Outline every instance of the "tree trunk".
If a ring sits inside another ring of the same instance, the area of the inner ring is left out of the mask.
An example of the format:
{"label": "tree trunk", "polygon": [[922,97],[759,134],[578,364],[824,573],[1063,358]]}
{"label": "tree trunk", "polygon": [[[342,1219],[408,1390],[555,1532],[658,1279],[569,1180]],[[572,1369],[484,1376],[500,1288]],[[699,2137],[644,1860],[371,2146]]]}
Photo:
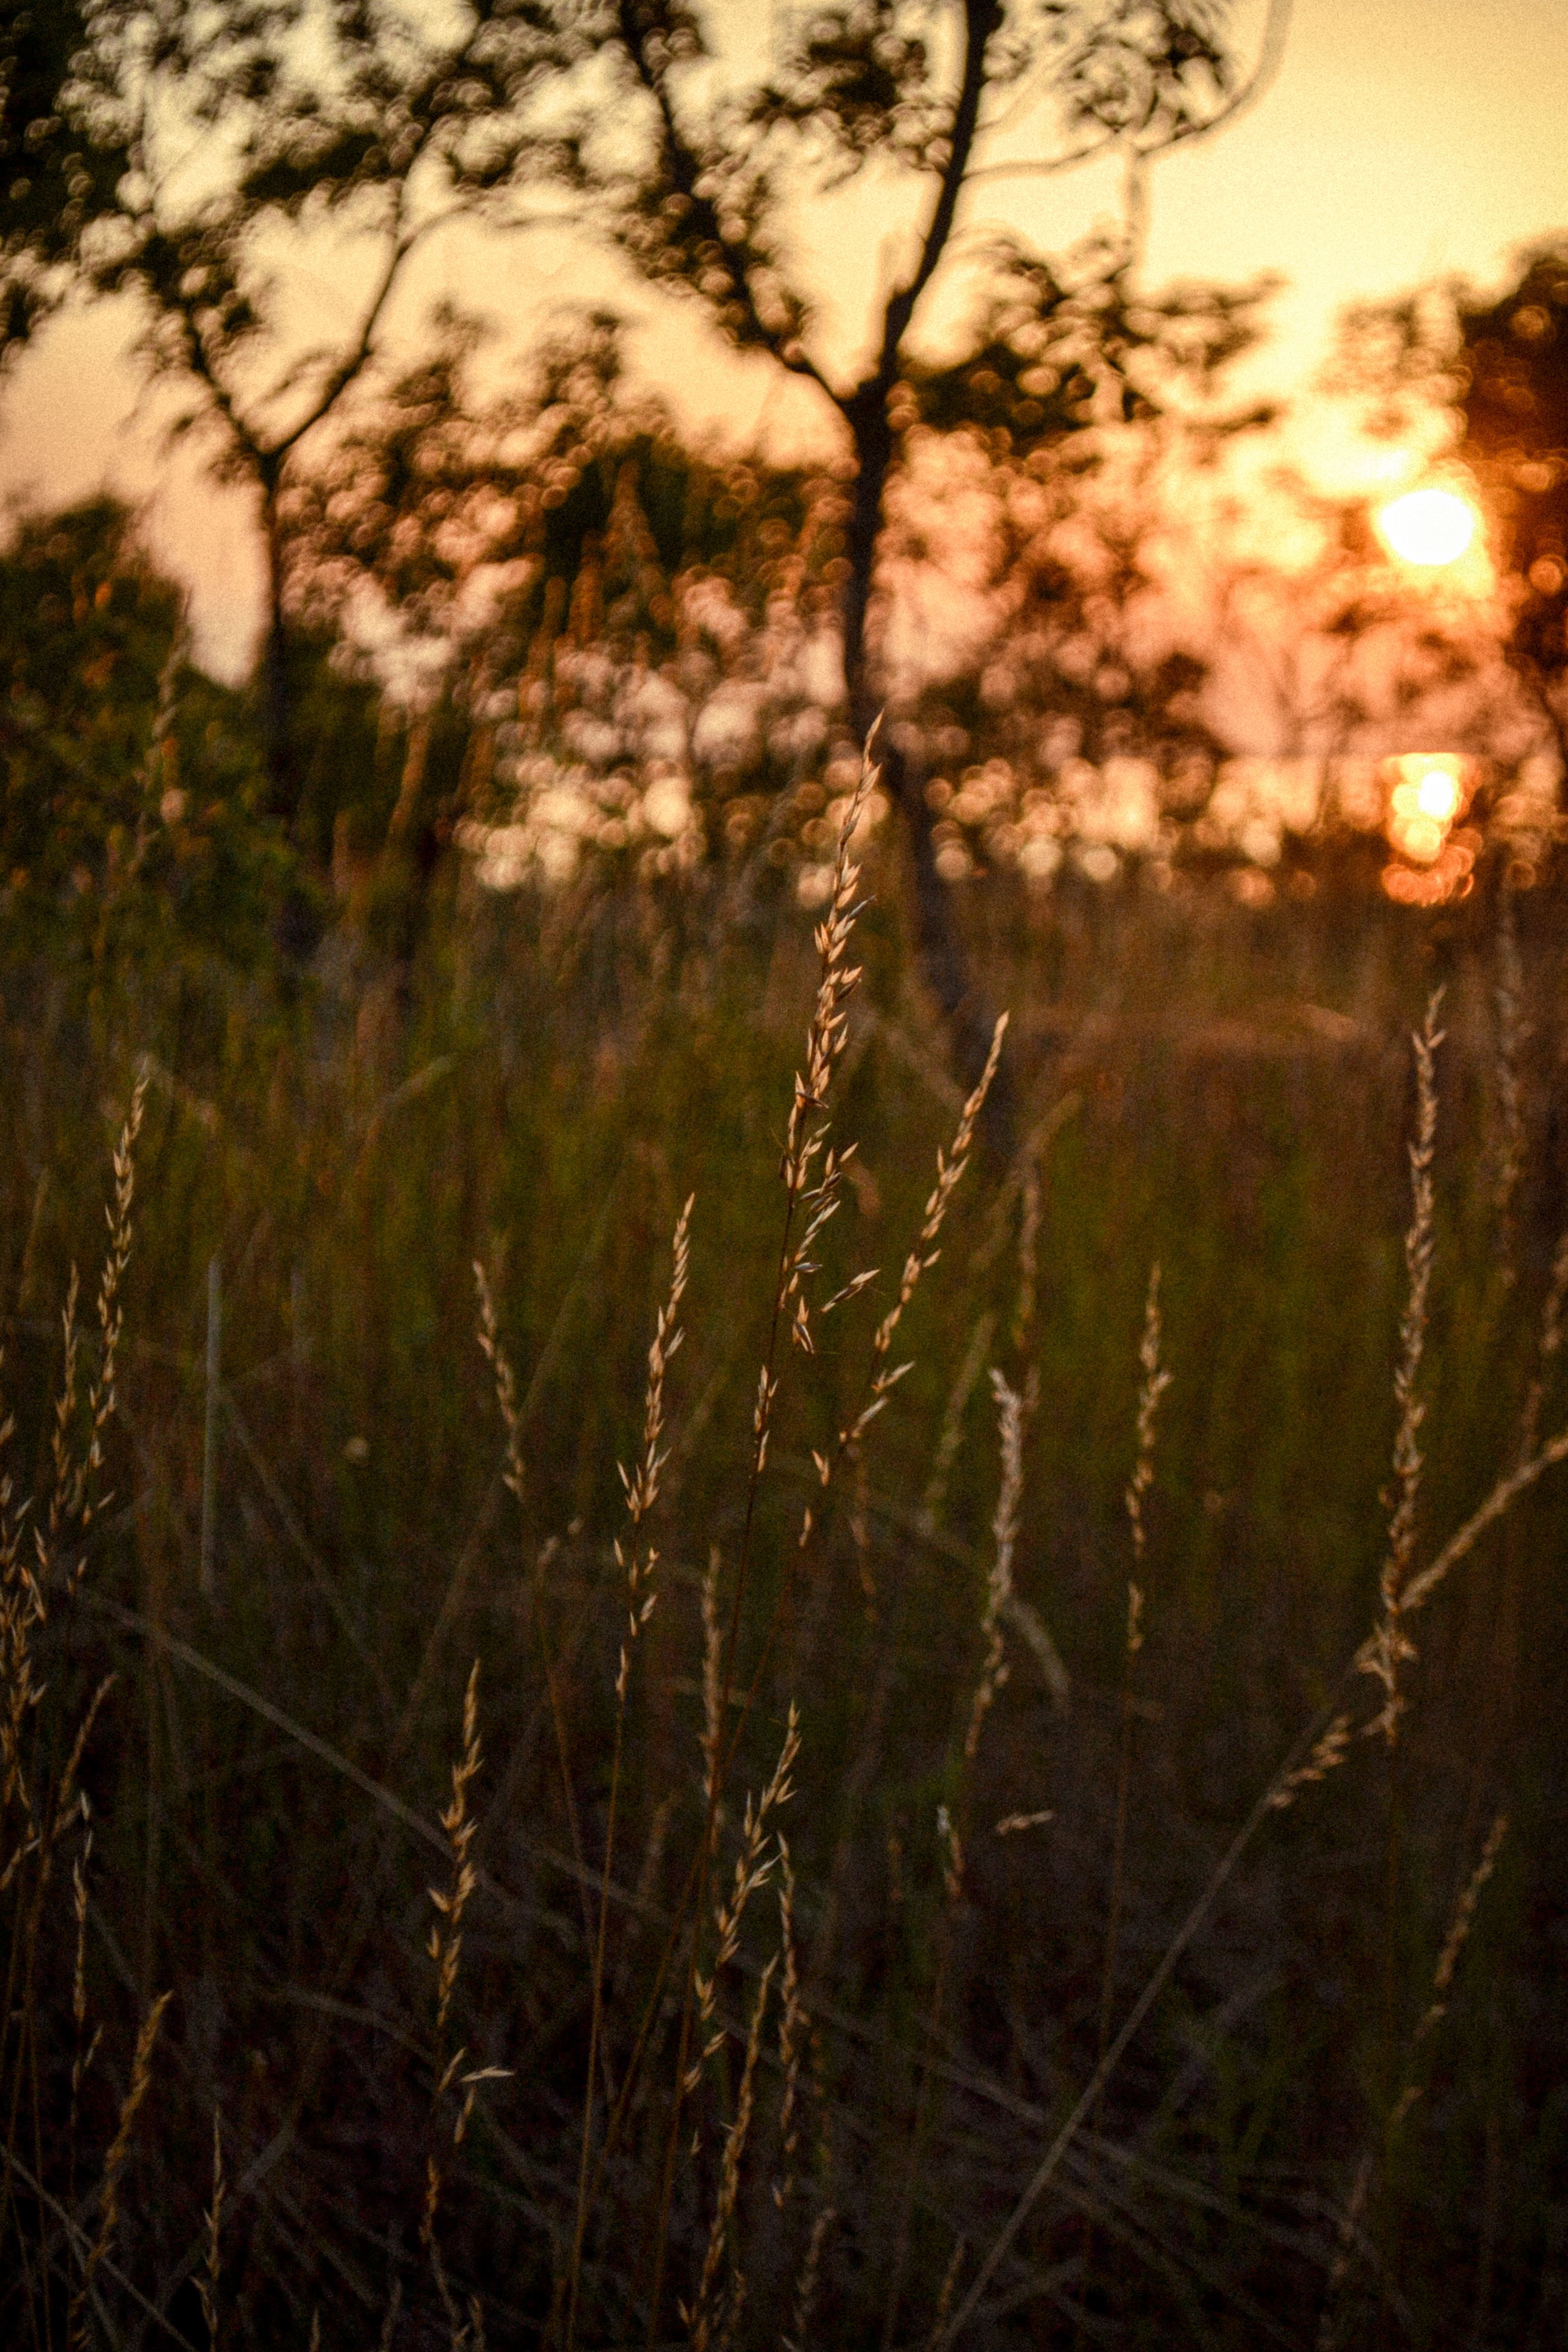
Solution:
{"label": "tree trunk", "polygon": [[[912,863],[915,946],[920,974],[947,1024],[959,1077],[967,1092],[978,1080],[988,1055],[995,1018],[955,919],[952,895],[936,865],[932,814],[926,798],[924,761],[888,731],[878,747],[883,779],[904,823]],[[888,482],[897,447],[887,413],[888,388],[877,378],[862,385],[847,406],[858,458],[848,541],[849,572],[844,596],[844,661],[852,729],[863,741],[880,708],[869,670],[867,625]],[[999,1158],[1010,1159],[1016,1145],[1018,1108],[1015,1087],[1005,1062],[994,1077],[982,1122],[985,1143]]]}
{"label": "tree trunk", "polygon": [[279,482],[276,471],[268,471],[262,480],[262,519],[268,594],[267,622],[262,656],[262,733],[268,783],[268,811],[291,829],[298,814],[298,782],[291,740],[286,625],[283,599],[284,581],[283,538],[278,502]]}

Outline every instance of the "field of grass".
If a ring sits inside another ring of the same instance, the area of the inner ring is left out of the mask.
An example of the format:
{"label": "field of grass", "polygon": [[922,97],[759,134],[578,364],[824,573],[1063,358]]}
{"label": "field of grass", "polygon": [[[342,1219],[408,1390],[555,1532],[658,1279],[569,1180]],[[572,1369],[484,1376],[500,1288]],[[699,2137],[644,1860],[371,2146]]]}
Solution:
{"label": "field of grass", "polygon": [[[350,2346],[1555,2346],[1568,2325],[1563,1537],[1563,901],[1554,885],[1433,915],[1328,893],[1249,911],[1218,894],[973,884],[963,903],[1018,1108],[1005,1149],[984,1124],[920,1235],[965,1108],[910,966],[895,856],[869,855],[803,1097],[821,963],[809,917],[731,874],[493,901],[450,877],[413,965],[381,962],[345,919],[302,991],[202,970],[5,973],[0,1255],[11,1435],[4,1564],[5,2004],[0,2330],[15,2344]],[[132,1234],[110,1414],[97,1305],[104,1201]],[[121,1220],[110,1156],[142,1070],[133,1200]],[[1458,1533],[1451,1571],[1406,1621],[1403,1599]],[[675,1232],[689,1198],[689,1278],[669,1314]],[[1424,1116],[1432,1123],[1430,1217],[1412,1193]],[[1430,1089],[1411,1046],[1439,989]],[[60,1309],[80,1265],[74,1387]],[[880,1341],[912,1251],[919,1280]]]}

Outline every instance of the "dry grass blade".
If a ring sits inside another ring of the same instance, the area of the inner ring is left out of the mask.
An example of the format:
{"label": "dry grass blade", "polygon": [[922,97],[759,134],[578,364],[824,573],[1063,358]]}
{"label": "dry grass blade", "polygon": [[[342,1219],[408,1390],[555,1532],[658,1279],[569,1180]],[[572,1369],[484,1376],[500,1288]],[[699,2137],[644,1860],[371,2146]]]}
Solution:
{"label": "dry grass blade", "polygon": [[459,2352],[471,2341],[475,2315],[465,2324],[445,2268],[437,2225],[444,2179],[442,2156],[437,2131],[444,2101],[455,2086],[462,2094],[451,2131],[452,2147],[460,2147],[466,2137],[479,2089],[488,2082],[509,2078],[510,2070],[487,2066],[462,2072],[463,2048],[447,2056],[447,2032],[461,1955],[463,1916],[479,1881],[468,1853],[479,1823],[468,1804],[468,1791],[483,1763],[479,1733],[479,1662],[475,1660],[465,1692],[461,1749],[452,1767],[452,1794],[439,1819],[449,1850],[451,1868],[447,1887],[427,1890],[440,1921],[432,1927],[426,1949],[437,1969],[437,2004],[433,2042],[434,2077],[430,2113],[431,2138],[426,2156],[426,2191],[419,2235],[447,2316],[453,2352]]}
{"label": "dry grass blade", "polygon": [[836,2209],[826,2204],[816,2216],[797,2283],[791,2334],[783,2336],[784,2352],[806,2352],[812,2341],[811,2329],[821,2277],[822,2262],[827,2238],[837,2219]]}
{"label": "dry grass blade", "polygon": [[[1110,1891],[1102,1956],[1097,2062],[1103,2060],[1110,2038],[1120,1953],[1134,1730],[1134,1690],[1138,1657],[1143,1644],[1144,1568],[1147,1541],[1143,1503],[1153,1483],[1157,1414],[1160,1401],[1173,1376],[1161,1367],[1160,1265],[1151,1265],[1139,1358],[1142,1375],[1136,1418],[1134,1470],[1123,1495],[1132,1549],[1132,1574],[1128,1580]],[[1091,2272],[1094,2244],[1094,2214],[1085,2208],[1079,2303],[1082,2308]],[[1100,2116],[1097,2106],[1091,2126],[1098,2133]]]}
{"label": "dry grass blade", "polygon": [[476,1259],[472,1265],[479,1307],[479,1343],[492,1369],[496,1394],[506,1438],[505,1485],[521,1502],[523,1492],[523,1461],[521,1444],[521,1423],[515,1377],[510,1359],[500,1342],[490,1282],[481,1261]]}
{"label": "dry grass blade", "polygon": [[1431,2001],[1415,2030],[1415,2042],[1422,2042],[1433,2032],[1443,2018],[1458,1960],[1472,1930],[1481,1893],[1492,1874],[1510,1824],[1506,1813],[1500,1811],[1493,1822],[1476,1866],[1458,1901],[1434,1971]]}
{"label": "dry grass blade", "polygon": [[208,2333],[209,2352],[216,2352],[219,2335],[219,2286],[221,2272],[221,2226],[226,2190],[219,2112],[215,2106],[213,2121],[213,2179],[211,2202],[206,2214],[208,2239],[205,2274],[198,2280],[198,2290]]}
{"label": "dry grass blade", "polygon": [[[731,1696],[760,1492],[778,1385],[776,1367],[782,1326],[788,1320],[793,1338],[808,1354],[813,1346],[805,1280],[817,1270],[809,1254],[816,1237],[839,1205],[847,1156],[826,1150],[831,1082],[847,1038],[847,1003],[861,975],[848,961],[848,949],[860,903],[856,897],[860,871],[851,858],[852,845],[879,772],[873,762],[874,728],[838,837],[827,916],[816,930],[820,975],[807,1036],[805,1071],[796,1073],[780,1171],[785,1202],[767,1347],[760,1371],[752,1425],[752,1445],[741,1538],[724,1639],[718,1718],[723,1724]],[[698,2000],[699,1937],[693,1931],[681,2009],[674,2086],[653,2227],[654,2270],[649,2300],[649,2345],[656,2341],[662,2300],[668,2226]],[[717,1835],[722,1772],[713,1773],[696,1862],[679,1909],[689,1901],[697,1921],[705,1908]],[[806,1212],[805,1234],[795,1239],[796,1213]]]}
{"label": "dry grass blade", "polygon": [[734,2117],[726,2130],[718,2191],[695,2302],[689,2321],[691,2352],[706,2352],[715,2335],[716,2315],[713,2310],[713,2294],[724,2250],[733,2227],[742,2164],[752,2117],[755,2078],[766,2008],[778,1958],[776,1953],[763,1969],[753,2004]]}
{"label": "dry grass blade", "polygon": [[461,1751],[451,1767],[451,1795],[439,1818],[449,1844],[452,1868],[447,1888],[431,1888],[428,1895],[443,1923],[432,1925],[427,1948],[437,1971],[436,2032],[438,2049],[446,2034],[460,1958],[462,1917],[477,1881],[468,1853],[478,1823],[468,1810],[468,1792],[482,1764],[478,1726],[479,1662],[475,1661],[465,1690]]}
{"label": "dry grass blade", "polygon": [[1351,1717],[1347,1714],[1339,1714],[1313,1747],[1306,1761],[1286,1775],[1277,1785],[1270,1797],[1271,1810],[1283,1810],[1292,1804],[1301,1789],[1320,1782],[1346,1759],[1352,1736]]}
{"label": "dry grass blade", "polygon": [[798,1708],[792,1703],[778,1761],[772,1777],[757,1799],[748,1798],[742,1831],[742,1845],[729,1892],[714,1907],[715,1951],[709,1973],[694,1972],[697,2015],[704,2040],[699,2058],[687,2069],[683,2088],[689,2094],[700,2080],[702,2063],[716,2053],[724,2037],[717,2020],[717,1986],[720,1971],[737,1956],[742,1921],[753,1895],[768,1883],[781,1857],[778,1845],[771,1855],[766,1850],[768,1826],[773,1813],[794,1799],[794,1785],[790,1776],[799,1752]]}
{"label": "dry grass blade", "polygon": [[703,1702],[702,1759],[702,1793],[705,1803],[712,1803],[719,1780],[722,1726],[721,1705],[722,1631],[717,1599],[721,1558],[717,1546],[712,1546],[700,1589],[700,1600],[703,1639],[701,1686]]}
{"label": "dry grass blade", "polygon": [[151,2088],[153,2054],[164,2011],[172,1996],[167,1990],[149,2007],[137,2035],[130,2085],[121,2105],[116,2133],[106,2158],[100,2190],[99,2229],[84,2263],[82,2275],[68,2315],[68,2339],[74,2351],[87,2345],[88,2305],[96,2273],[111,2249],[119,2220],[121,2183],[129,2155],[136,2117]]}
{"label": "dry grass blade", "polygon": [[12,1486],[8,1475],[0,1486],[0,1819],[8,1815],[14,1804],[20,1811],[24,1841],[34,1832],[35,1822],[30,1784],[24,1755],[25,1734],[44,1693],[33,1672],[34,1638],[46,1621],[47,1606],[42,1581],[29,1559],[23,1512],[12,1509]]}
{"label": "dry grass blade", "polygon": [[1400,1351],[1394,1377],[1394,1396],[1399,1413],[1393,1459],[1396,1485],[1385,1559],[1380,1580],[1381,1617],[1365,1655],[1364,1670],[1377,1678],[1385,1696],[1376,1726],[1393,1747],[1405,1705],[1400,1685],[1401,1668],[1415,1655],[1404,1626],[1409,1604],[1406,1588],[1416,1536],[1416,1513],[1424,1461],[1418,1439],[1425,1409],[1418,1395],[1435,1245],[1435,1208],[1432,1172],[1436,1125],[1436,1053],[1444,1037],[1436,1024],[1443,991],[1437,990],[1429,1001],[1422,1031],[1414,1036],[1417,1089],[1417,1134],[1409,1147],[1413,1204],[1405,1246],[1408,1289],[1400,1333]]}
{"label": "dry grass blade", "polygon": [[[468,1790],[483,1764],[479,1734],[479,1664],[476,1659],[465,1691],[461,1749],[451,1769],[451,1795],[439,1818],[451,1858],[447,1885],[428,1888],[429,1898],[439,1917],[430,1927],[426,1948],[436,1969],[437,1992],[433,2045],[435,2077],[432,2103],[433,2124],[461,2063],[463,2051],[447,2059],[447,2032],[462,1950],[462,1919],[478,1880],[468,1853],[479,1822],[468,1808]],[[435,2236],[442,2179],[440,2159],[434,2145],[427,2153],[425,2204],[421,2221],[421,2241],[437,2267],[438,2284],[442,2284]],[[458,2136],[467,2120],[466,2112],[459,2122]]]}
{"label": "dry grass blade", "polygon": [[[1402,1596],[1401,1615],[1406,1619],[1418,1612],[1472,1549],[1483,1532],[1504,1515],[1512,1503],[1536,1482],[1544,1472],[1568,1457],[1568,1431],[1563,1431],[1531,1458],[1500,1480],[1477,1511],[1466,1521],[1426,1568],[1410,1580]],[[1358,1663],[1365,1672],[1375,1654],[1379,1636],[1375,1632],[1358,1655]]]}
{"label": "dry grass blade", "polygon": [[1142,1379],[1139,1394],[1135,1466],[1124,1496],[1132,1541],[1135,1587],[1142,1570],[1146,1544],[1143,1503],[1153,1480],[1157,1412],[1160,1401],[1173,1376],[1160,1365],[1162,1326],[1159,1298],[1161,1270],[1157,1262],[1152,1266],[1146,1299],[1144,1324],[1139,1352]]}
{"label": "dry grass blade", "polygon": [[795,1929],[795,1881],[788,1843],[781,1834],[777,1841],[779,1867],[780,1949],[783,1959],[778,2060],[783,2084],[779,2118],[779,2134],[783,2170],[773,2189],[774,2205],[782,2210],[794,2191],[799,2133],[797,2113],[800,2063],[811,2021],[802,2000],[799,1956]]}
{"label": "dry grass blade", "polygon": [[889,1392],[910,1367],[906,1364],[889,1370],[887,1361],[895,1333],[924,1273],[936,1265],[940,1255],[939,1237],[958,1184],[969,1164],[975,1127],[996,1073],[1010,1015],[1005,1012],[997,1018],[983,1073],[965,1102],[951,1148],[938,1150],[936,1181],[927,1199],[916,1244],[905,1257],[897,1297],[879,1324],[873,1341],[868,1399],[853,1423],[845,1440],[852,1452],[870,1422],[883,1408]]}
{"label": "dry grass blade", "polygon": [[[100,1359],[88,1390],[86,1443],[70,1484],[65,1516],[86,1528],[97,1507],[91,1486],[101,1467],[103,1433],[115,1408],[119,1346],[123,1326],[123,1286],[132,1250],[135,1148],[142,1127],[150,1073],[144,1062],[134,1082],[131,1104],[112,1157],[114,1200],[106,1212],[110,1241],[100,1277],[96,1310],[100,1342]],[[86,1562],[79,1561],[75,1573],[79,1580]]]}
{"label": "dry grass blade", "polygon": [[966,2241],[961,2236],[955,2242],[940,2290],[932,2323],[927,2340],[926,2352],[934,2352],[944,2330],[957,2283],[968,2248]]}
{"label": "dry grass blade", "polygon": [[1006,1675],[1002,1622],[1013,1591],[1013,1569],[1023,1485],[1023,1437],[1035,1402],[1037,1377],[1032,1368],[1023,1394],[1014,1391],[999,1370],[994,1370],[990,1378],[997,1406],[1002,1471],[993,1526],[994,1549],[981,1624],[985,1649],[963,1743],[964,1760],[972,1763],[977,1751],[985,1718]]}

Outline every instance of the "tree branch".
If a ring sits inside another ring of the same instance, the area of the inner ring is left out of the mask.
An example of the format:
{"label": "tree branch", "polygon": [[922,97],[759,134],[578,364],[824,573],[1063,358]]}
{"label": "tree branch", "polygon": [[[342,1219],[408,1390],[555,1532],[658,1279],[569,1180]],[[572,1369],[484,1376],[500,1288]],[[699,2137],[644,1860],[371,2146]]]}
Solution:
{"label": "tree branch", "polygon": [[651,97],[659,113],[665,163],[671,187],[706,215],[712,243],[719,248],[731,285],[743,306],[747,327],[757,341],[787,371],[814,383],[842,414],[845,402],[797,339],[770,325],[759,312],[746,250],[724,235],[718,208],[697,193],[703,163],[681,130],[669,91],[668,71],[648,55],[649,28],[639,24],[630,0],[621,0],[617,9],[622,45],[645,91]]}
{"label": "tree branch", "polygon": [[239,447],[253,464],[260,465],[268,454],[241,415],[231,394],[219,375],[201,328],[195,297],[177,297],[175,310],[181,341],[189,371],[205,388]]}
{"label": "tree branch", "polygon": [[[1270,0],[1257,61],[1247,79],[1216,112],[1201,122],[1182,125],[1146,146],[1132,142],[1138,155],[1145,159],[1208,137],[1229,123],[1261,97],[1275,79],[1283,58],[1293,0]],[[1026,158],[980,165],[967,175],[972,185],[1008,177],[1050,177],[1094,159],[1123,142],[1123,133],[1109,132],[1055,157]]]}
{"label": "tree branch", "polygon": [[895,381],[900,349],[919,299],[938,268],[952,230],[958,199],[969,173],[984,84],[984,57],[991,37],[1003,22],[998,0],[964,0],[965,46],[963,71],[949,140],[949,151],[933,210],[912,277],[889,299],[884,316],[882,345],[873,383],[887,392]]}
{"label": "tree branch", "polygon": [[[373,354],[377,326],[404,265],[424,236],[451,215],[438,215],[407,234],[395,236],[380,281],[365,314],[359,337],[352,350],[330,373],[312,408],[288,432],[277,437],[266,454],[280,462],[316,425],[320,424],[367,365]],[[402,215],[406,182],[399,185],[394,216],[395,230]]]}
{"label": "tree branch", "polygon": [[1110,132],[1054,157],[1021,159],[976,166],[967,174],[968,184],[974,185],[1006,177],[1047,177],[1064,173],[1112,151],[1121,142],[1121,133]]}
{"label": "tree branch", "polygon": [[1283,58],[1293,0],[1270,0],[1258,58],[1251,75],[1217,112],[1201,122],[1181,126],[1146,152],[1158,153],[1207,138],[1230,122],[1262,96],[1273,81]]}

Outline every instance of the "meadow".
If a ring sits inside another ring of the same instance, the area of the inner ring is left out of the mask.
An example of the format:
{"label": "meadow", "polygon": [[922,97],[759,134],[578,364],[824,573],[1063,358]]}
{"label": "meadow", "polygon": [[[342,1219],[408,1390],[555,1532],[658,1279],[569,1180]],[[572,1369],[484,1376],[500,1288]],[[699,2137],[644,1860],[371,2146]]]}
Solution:
{"label": "meadow", "polygon": [[1002,1036],[1008,1128],[963,1097],[914,971],[892,830],[814,914],[755,863],[495,896],[451,865],[412,957],[340,914],[301,985],[208,961],[115,967],[17,954],[3,973],[0,1267],[11,1433],[3,1517],[6,2006],[0,2323],[9,2343],[220,2346],[1541,2346],[1568,2325],[1562,1656],[1564,982],[1561,886],[1514,891],[1491,859],[1463,905],[1423,911],[1345,887],[1247,908],[1217,887],[994,876],[954,895]]}

